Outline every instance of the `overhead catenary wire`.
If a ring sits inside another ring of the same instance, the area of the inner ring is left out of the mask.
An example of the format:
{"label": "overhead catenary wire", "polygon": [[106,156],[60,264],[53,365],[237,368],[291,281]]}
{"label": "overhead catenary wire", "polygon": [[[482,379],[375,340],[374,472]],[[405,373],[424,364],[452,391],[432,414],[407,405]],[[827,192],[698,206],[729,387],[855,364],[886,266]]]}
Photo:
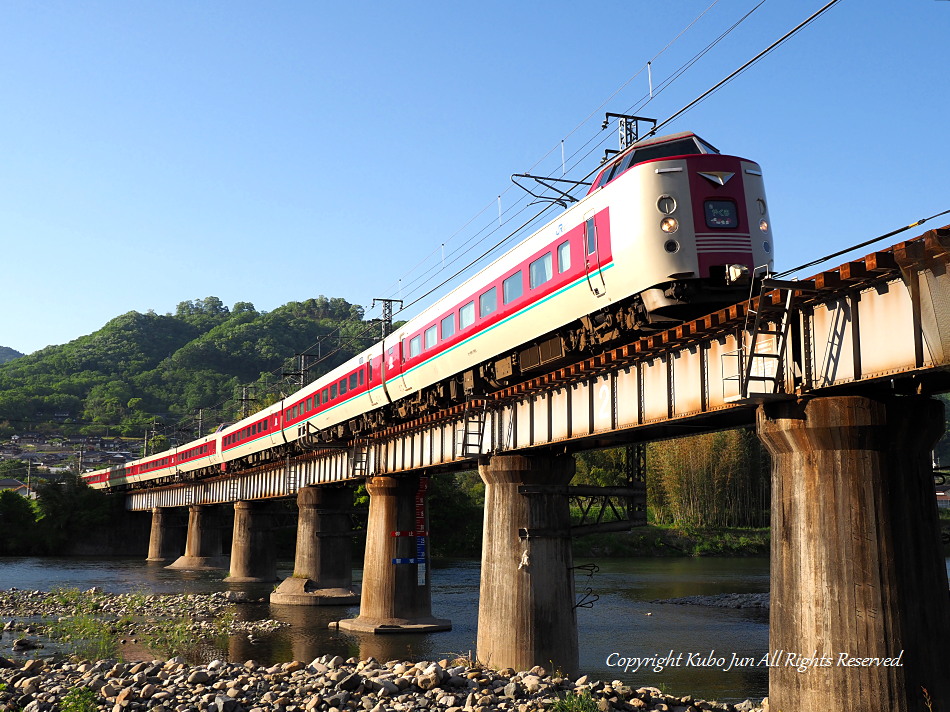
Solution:
{"label": "overhead catenary wire", "polygon": [[[650,134],[673,121],[707,98],[786,41],[841,0],[832,0],[823,7],[722,80],[685,106],[656,125]],[[550,205],[543,208],[441,282],[405,304],[398,314],[418,303],[443,287],[511,240],[527,227],[542,217],[550,209]],[[494,226],[494,221],[479,230],[448,255],[452,258],[443,261],[444,267],[439,267],[438,272],[451,266],[472,250],[475,246],[462,249],[484,232],[481,242],[528,209],[528,204],[515,209],[526,198],[520,198],[502,212],[507,213],[514,211],[507,219]],[[647,104],[728,35],[745,19],[761,6],[765,0],[761,0],[757,5],[660,84],[653,92],[640,102],[640,106]],[[619,87],[596,109],[567,134],[564,138],[571,136],[590,120],[593,115],[611,100],[675,42],[691,27],[720,1],[716,0],[691,22],[643,67]],[[571,154],[570,159],[575,159],[567,172],[573,169],[597,149],[597,145],[584,151],[596,139],[596,135]],[[445,241],[451,241],[487,211],[501,196],[512,190],[510,186],[479,211]],[[442,243],[410,270],[409,274],[418,269],[435,254],[445,251]],[[433,272],[431,268],[405,286],[399,279],[400,288],[413,285]],[[339,346],[323,356],[314,364],[326,361],[341,350]],[[563,145],[559,143],[533,164],[532,170],[549,155]],[[342,325],[320,339],[329,338],[340,333]],[[600,170],[599,166],[585,176],[586,178]],[[276,376],[282,366],[270,372]],[[416,290],[410,289],[407,296],[414,294]],[[601,145],[606,141],[606,137],[597,142]],[[315,344],[302,352],[307,353]],[[232,399],[225,399],[220,406]]]}
{"label": "overhead catenary wire", "polygon": [[[562,142],[578,131],[634,80],[644,72],[647,65],[645,64],[632,75],[607,97],[600,104],[563,136],[561,141],[550,149],[538,159],[528,168],[527,172],[531,172],[549,156],[562,148]],[[654,62],[667,51],[690,29],[715,7],[721,0],[714,0],[684,27],[661,49],[648,62]],[[501,193],[496,199],[486,204],[464,224],[444,241],[449,243],[492,207],[492,203],[496,203],[498,197],[502,197],[512,190],[513,186],[508,185]],[[425,256],[404,274],[400,281],[404,280],[439,252],[439,248],[435,248]],[[395,286],[391,286],[382,292],[388,295]],[[475,234],[477,235],[485,231],[484,227]],[[496,225],[496,229],[501,229],[504,225]],[[418,277],[413,279],[412,283],[419,281]],[[515,204],[525,199],[521,197]],[[573,158],[577,151],[569,157]],[[468,239],[462,245],[468,244]],[[426,274],[431,273],[431,268]]]}
{"label": "overhead catenary wire", "polygon": [[818,265],[835,258],[862,248],[897,235],[931,220],[942,215],[950,214],[950,209],[947,209],[899,228],[873,238],[851,246],[774,275],[774,277],[779,278],[786,277],[801,271]]}
{"label": "overhead catenary wire", "polygon": [[695,99],[658,124],[651,130],[650,134],[654,134],[664,126],[679,117],[717,91],[754,64],[800,31],[840,1],[841,0],[831,0],[829,2],[780,38],[767,47],[715,85]]}
{"label": "overhead catenary wire", "polygon": [[[773,51],[790,38],[817,18],[840,0],[832,0],[759,53],[753,58],[681,109],[655,126],[650,135],[660,127],[669,123],[704,99],[710,96],[744,71]],[[418,303],[444,286],[486,257],[516,235],[519,231],[540,217],[551,206],[546,206],[531,219],[522,224],[519,228],[484,251],[480,256],[415,299],[407,303],[400,312]],[[733,31],[766,1],[762,0],[746,13],[671,76],[670,82],[681,76],[683,71],[697,61]],[[596,146],[582,155],[571,165],[572,169],[596,150]],[[602,167],[598,166],[583,177],[584,181],[599,171]],[[602,145],[608,138],[604,138],[598,143]],[[595,139],[591,138],[585,146],[589,145]],[[647,96],[647,101],[642,104],[648,103],[651,99]],[[571,157],[577,156],[578,150]]]}

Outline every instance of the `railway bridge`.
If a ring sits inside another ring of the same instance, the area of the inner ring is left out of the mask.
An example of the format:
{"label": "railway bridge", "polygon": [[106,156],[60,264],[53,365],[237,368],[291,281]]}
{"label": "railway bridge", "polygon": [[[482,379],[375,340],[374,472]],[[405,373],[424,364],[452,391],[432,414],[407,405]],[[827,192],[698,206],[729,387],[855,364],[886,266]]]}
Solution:
{"label": "railway bridge", "polygon": [[[375,633],[445,629],[451,623],[432,614],[429,584],[426,482],[440,473],[477,467],[486,487],[477,655],[496,666],[523,669],[552,661],[567,671],[576,668],[578,647],[567,496],[620,496],[628,507],[626,521],[591,526],[626,528],[645,519],[645,485],[635,467],[628,487],[600,493],[570,486],[575,451],[650,441],[705,430],[752,424],[773,457],[770,650],[782,652],[769,672],[772,709],[802,711],[856,706],[870,710],[924,710],[924,689],[934,709],[950,708],[950,602],[932,485],[930,451],[943,429],[942,406],[928,396],[950,388],[950,225],[797,282],[770,281],[758,297],[431,416],[374,433],[369,437],[211,479],[129,492],[128,509],[152,511],[151,560],[178,557],[167,523],[172,508],[190,508],[185,553],[172,566],[230,565],[231,580],[275,579],[266,499],[297,497],[299,512],[295,573],[274,592],[273,602],[307,605],[361,602],[358,617],[338,622],[342,629]],[[363,480],[371,498],[361,593],[352,587],[349,518],[353,484]],[[224,558],[207,519],[214,505],[234,505],[234,529],[230,559]],[[781,657],[790,653],[831,660],[802,674]],[[845,659],[871,660],[858,668],[844,665]]]}

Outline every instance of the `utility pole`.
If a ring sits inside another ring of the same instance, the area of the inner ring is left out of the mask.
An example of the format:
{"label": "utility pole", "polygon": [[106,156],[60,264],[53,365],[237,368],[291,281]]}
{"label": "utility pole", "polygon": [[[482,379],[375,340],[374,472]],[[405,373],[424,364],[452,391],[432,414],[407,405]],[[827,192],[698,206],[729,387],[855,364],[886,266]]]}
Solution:
{"label": "utility pole", "polygon": [[[297,370],[281,373],[285,377],[295,378],[299,388],[303,388],[307,382],[307,377],[310,367],[309,363],[310,355],[308,354],[299,353],[294,355],[297,357]],[[319,340],[318,347],[319,349]]]}
{"label": "utility pole", "polygon": [[377,302],[380,302],[382,306],[382,315],[380,320],[381,324],[382,338],[385,339],[391,332],[392,326],[393,304],[398,303],[400,310],[403,306],[403,300],[399,299],[390,299],[378,298],[373,300],[371,308],[374,308]]}
{"label": "utility pole", "polygon": [[242,385],[242,395],[240,399],[241,407],[241,420],[250,414],[249,404],[256,401],[256,398],[251,398],[249,394],[252,386],[246,385]]}

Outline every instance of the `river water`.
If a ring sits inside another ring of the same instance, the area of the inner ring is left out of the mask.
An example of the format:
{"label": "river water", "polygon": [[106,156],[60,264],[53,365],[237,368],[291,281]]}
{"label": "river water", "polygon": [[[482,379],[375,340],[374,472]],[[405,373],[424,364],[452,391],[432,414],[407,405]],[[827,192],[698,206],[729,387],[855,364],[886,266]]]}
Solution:
{"label": "river water", "polygon": [[[727,665],[732,656],[762,658],[768,650],[768,611],[753,609],[739,610],[649,603],[653,600],[700,594],[766,592],[769,587],[767,558],[642,558],[598,561],[600,569],[590,579],[581,571],[576,572],[577,600],[584,598],[588,587],[596,598],[591,606],[577,608],[581,672],[606,681],[618,679],[635,686],[653,685],[667,692],[730,702],[767,695],[767,667],[722,669],[686,666],[689,653],[700,653],[694,659],[725,656]],[[328,629],[329,622],[358,615],[358,607],[299,607],[256,604],[239,606],[239,617],[270,618],[288,622],[292,625],[252,643],[242,636],[234,636],[223,654],[233,660],[254,659],[265,664],[296,659],[307,662],[326,653],[377,659],[433,659],[475,652],[479,586],[479,562],[470,560],[436,561],[432,571],[433,615],[452,620],[453,630],[427,635],[352,635]],[[11,588],[49,590],[55,587],[87,589],[96,585],[109,592],[204,593],[220,590],[244,590],[256,597],[266,597],[274,585],[223,583],[224,572],[191,572],[171,570],[133,558],[23,558],[0,558],[0,589]],[[683,654],[680,666],[626,672],[612,664],[619,657],[665,656]],[[0,635],[0,656],[12,657],[13,634]],[[291,561],[279,570],[281,577],[291,575]]]}
{"label": "river water", "polygon": [[[590,607],[577,608],[581,673],[607,681],[618,679],[634,686],[655,685],[668,694],[695,696],[709,700],[736,701],[767,696],[768,668],[756,665],[724,669],[686,664],[694,653],[693,661],[723,657],[727,668],[732,657],[762,659],[768,651],[768,612],[760,609],[729,609],[649,603],[656,599],[725,593],[752,593],[769,591],[768,559],[760,558],[633,558],[599,560],[599,570],[590,578],[576,571],[577,601],[584,600],[588,587],[596,598]],[[250,604],[239,606],[238,617],[250,619],[272,618],[292,624],[251,643],[245,636],[233,636],[222,656],[237,661],[252,659],[268,664],[296,659],[307,662],[326,653],[363,658],[417,660],[475,654],[480,562],[469,560],[435,561],[431,575],[433,615],[452,620],[453,630],[426,635],[351,635],[327,628],[330,622],[358,615],[358,607],[303,607]],[[237,590],[266,599],[274,584],[225,584],[222,571],[191,572],[167,569],[135,558],[11,558],[0,558],[0,589],[15,588],[47,591],[57,587],[87,589],[97,585],[107,592],[192,593]],[[619,657],[669,656],[682,654],[679,665],[625,672],[613,665]],[[0,656],[16,658],[11,649],[15,634],[0,634]],[[281,578],[292,574],[292,561],[277,570]],[[362,571],[354,570],[354,579],[359,582]]]}

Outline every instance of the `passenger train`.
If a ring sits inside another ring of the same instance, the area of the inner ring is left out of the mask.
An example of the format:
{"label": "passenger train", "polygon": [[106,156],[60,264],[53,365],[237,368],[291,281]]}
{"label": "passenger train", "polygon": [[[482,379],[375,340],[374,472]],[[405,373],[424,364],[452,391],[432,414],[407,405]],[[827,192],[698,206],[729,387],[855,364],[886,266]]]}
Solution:
{"label": "passenger train", "polygon": [[392,422],[408,419],[525,379],[541,371],[730,304],[746,296],[755,268],[772,265],[773,243],[761,169],[755,162],[723,154],[695,134],[689,132],[642,140],[609,160],[597,175],[586,195],[503,255],[382,340],[299,391],[253,415],[193,442],[119,466],[83,475],[90,487],[111,489],[160,484],[217,476],[324,443],[343,441]]}

